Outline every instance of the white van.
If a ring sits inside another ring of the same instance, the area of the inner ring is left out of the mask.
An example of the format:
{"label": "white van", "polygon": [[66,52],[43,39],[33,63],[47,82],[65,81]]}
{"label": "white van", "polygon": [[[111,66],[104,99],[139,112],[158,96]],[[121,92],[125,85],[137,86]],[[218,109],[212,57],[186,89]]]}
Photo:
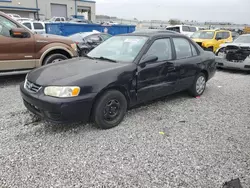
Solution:
{"label": "white van", "polygon": [[199,30],[199,28],[194,26],[182,25],[177,25],[173,26],[167,26],[166,29],[169,30],[173,31],[178,32],[185,35],[189,37],[191,37],[193,33]]}
{"label": "white van", "polygon": [[29,21],[23,21],[25,22],[21,22],[21,23],[35,33],[40,34],[44,34],[46,33],[45,28],[45,24],[43,22],[33,21],[35,22]]}

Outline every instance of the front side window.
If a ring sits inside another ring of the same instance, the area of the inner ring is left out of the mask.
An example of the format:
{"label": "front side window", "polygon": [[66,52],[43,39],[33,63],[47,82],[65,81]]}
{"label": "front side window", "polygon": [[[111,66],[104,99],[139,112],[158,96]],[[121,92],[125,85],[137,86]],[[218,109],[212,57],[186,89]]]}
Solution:
{"label": "front side window", "polygon": [[18,26],[16,24],[9,20],[4,17],[0,16],[0,35],[7,37],[10,37],[10,30],[14,28],[17,28]]}
{"label": "front side window", "polygon": [[40,30],[44,29],[43,25],[40,23],[33,23],[34,27],[34,29]]}
{"label": "front side window", "polygon": [[190,43],[189,41],[183,38],[173,38],[173,40],[176,52],[177,59],[182,59],[192,57],[192,52],[191,48]]}
{"label": "front side window", "polygon": [[174,31],[180,33],[180,27],[178,26],[176,27],[167,27],[166,30]]}
{"label": "front side window", "polygon": [[56,18],[55,20],[56,22],[60,22],[60,18]]}
{"label": "front side window", "polygon": [[216,39],[221,40],[219,39],[223,39],[223,32],[217,32],[216,37]]}
{"label": "front side window", "polygon": [[100,44],[89,53],[88,54],[89,57],[96,58],[104,57],[107,58],[117,61],[126,62],[133,62],[134,60],[137,56],[148,39],[148,37],[140,36],[114,36]]}
{"label": "front side window", "polygon": [[169,38],[164,38],[166,39],[159,39],[154,42],[149,49],[145,56],[145,57],[154,55],[158,57],[158,62],[167,60],[171,60],[172,58],[172,54],[171,43]]}

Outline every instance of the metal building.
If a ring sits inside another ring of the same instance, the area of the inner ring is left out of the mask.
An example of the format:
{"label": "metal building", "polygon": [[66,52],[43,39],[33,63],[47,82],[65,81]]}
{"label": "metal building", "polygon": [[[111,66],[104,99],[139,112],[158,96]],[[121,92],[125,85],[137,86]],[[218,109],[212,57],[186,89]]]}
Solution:
{"label": "metal building", "polygon": [[72,16],[78,15],[79,16],[84,16],[86,20],[87,19],[94,21],[95,21],[95,1],[87,0],[0,0],[0,11],[7,13],[17,14],[21,16],[21,17],[41,19],[41,20],[48,19],[52,18],[54,16],[59,17],[63,17],[68,18]]}

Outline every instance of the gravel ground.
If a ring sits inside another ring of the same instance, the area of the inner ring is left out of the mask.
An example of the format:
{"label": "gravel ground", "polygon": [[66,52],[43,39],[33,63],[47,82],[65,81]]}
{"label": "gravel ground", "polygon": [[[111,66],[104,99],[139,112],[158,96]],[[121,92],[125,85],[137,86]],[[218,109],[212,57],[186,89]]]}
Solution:
{"label": "gravel ground", "polygon": [[25,77],[21,76],[0,79],[0,99],[1,103],[0,114],[0,187],[32,188],[37,187],[87,187],[150,187],[211,188],[222,187],[223,183],[232,179],[240,178],[243,188],[250,188],[250,96],[250,75],[238,72],[219,71],[207,85],[207,89],[201,99],[191,98],[184,92],[144,106],[139,107],[130,111],[121,125],[109,130],[100,130],[90,125],[75,124],[71,125],[51,125],[38,119],[28,112],[23,105],[19,92],[19,84]]}

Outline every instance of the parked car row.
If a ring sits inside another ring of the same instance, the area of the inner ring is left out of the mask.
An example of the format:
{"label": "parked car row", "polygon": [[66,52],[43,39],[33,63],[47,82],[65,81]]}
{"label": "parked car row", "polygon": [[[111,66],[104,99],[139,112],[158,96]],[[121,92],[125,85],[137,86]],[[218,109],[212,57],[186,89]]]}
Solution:
{"label": "parked car row", "polygon": [[[0,12],[0,51],[1,55],[0,74],[4,75],[22,73],[28,73],[20,88],[24,104],[29,111],[49,121],[60,123],[79,121],[86,122],[93,121],[99,128],[106,129],[117,126],[123,119],[128,109],[136,105],[185,90],[195,97],[202,95],[206,88],[206,84],[215,74],[218,63],[218,58],[223,64],[241,63],[246,69],[249,62],[249,49],[247,36],[241,36],[235,40],[235,44],[231,43],[225,43],[228,38],[232,38],[232,34],[224,30],[208,30],[195,32],[192,38],[175,31],[163,31],[159,30],[152,32],[143,31],[127,34],[113,36],[95,31],[86,33],[78,33],[67,38],[59,36],[41,35],[35,33],[15,20]],[[83,58],[75,58],[79,51]],[[208,49],[210,45],[214,46],[212,50]],[[215,56],[214,51],[218,57]]]}

